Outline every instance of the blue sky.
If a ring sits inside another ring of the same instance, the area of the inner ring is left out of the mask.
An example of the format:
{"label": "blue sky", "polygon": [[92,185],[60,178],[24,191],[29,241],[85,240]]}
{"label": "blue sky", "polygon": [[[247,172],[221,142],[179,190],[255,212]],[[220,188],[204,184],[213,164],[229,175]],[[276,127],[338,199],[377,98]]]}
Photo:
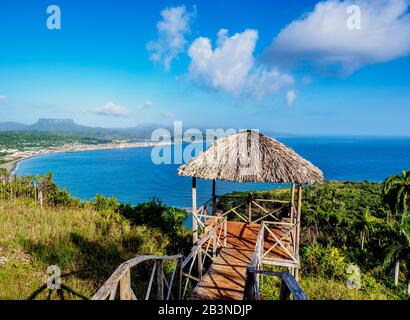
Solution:
{"label": "blue sky", "polygon": [[[409,2],[405,0],[355,0],[343,1],[329,0],[317,5],[317,1],[300,0],[286,1],[273,0],[247,1],[123,1],[26,0],[22,1],[2,0],[0,4],[0,121],[34,122],[39,118],[73,118],[79,123],[93,126],[122,127],[145,123],[168,123],[181,119],[185,126],[251,128],[283,132],[318,134],[410,135],[410,31]],[[355,33],[344,25],[348,5],[359,5],[363,25]],[[48,30],[46,8],[53,3],[61,8],[61,30]]]}

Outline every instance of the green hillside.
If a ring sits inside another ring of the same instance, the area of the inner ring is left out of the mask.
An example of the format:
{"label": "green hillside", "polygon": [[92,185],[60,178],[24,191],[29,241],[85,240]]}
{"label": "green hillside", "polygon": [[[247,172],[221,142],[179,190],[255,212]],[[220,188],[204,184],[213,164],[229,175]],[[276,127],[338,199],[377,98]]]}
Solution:
{"label": "green hillside", "polygon": [[[62,269],[65,299],[89,299],[112,273],[120,263],[137,255],[148,254],[166,255],[179,253],[187,255],[191,244],[190,233],[181,225],[187,215],[185,211],[167,207],[157,200],[135,206],[121,204],[116,199],[97,196],[92,202],[82,202],[71,197],[66,191],[58,189],[47,176],[45,181],[50,188],[42,210],[33,199],[33,189],[26,186],[31,177],[14,179],[12,194],[7,185],[0,183],[0,299],[48,299],[48,290],[43,287],[47,280],[47,266],[57,265]],[[406,241],[408,221],[404,218],[401,231],[397,230],[396,218],[382,196],[382,185],[374,183],[326,182],[319,185],[305,189],[302,214],[301,265],[300,284],[311,299],[407,299],[407,286],[410,275],[409,245]],[[347,270],[353,263],[361,269],[361,290],[347,289],[346,282],[348,278]],[[263,296],[268,299],[278,298],[278,283],[266,277],[263,281]],[[279,189],[258,193],[258,197],[288,199],[288,190]],[[390,275],[396,258],[400,261],[399,286],[395,286]],[[221,209],[229,204],[227,197],[220,202]],[[146,277],[138,280],[141,285]]]}

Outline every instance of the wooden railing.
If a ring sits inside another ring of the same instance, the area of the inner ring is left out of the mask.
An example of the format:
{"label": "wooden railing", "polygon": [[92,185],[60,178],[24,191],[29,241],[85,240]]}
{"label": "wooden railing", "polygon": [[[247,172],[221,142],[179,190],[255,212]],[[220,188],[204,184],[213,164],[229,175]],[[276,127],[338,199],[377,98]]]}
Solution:
{"label": "wooden railing", "polygon": [[[248,223],[259,223],[270,220],[277,221],[281,220],[275,215],[286,209],[292,210],[292,204],[288,201],[269,199],[259,199],[255,198],[251,195],[245,198],[242,196],[235,196],[225,195],[223,196],[215,196],[215,199],[212,198],[207,201],[197,209],[198,221],[201,215],[208,217],[211,216],[219,216],[226,217],[233,215],[243,222]],[[216,210],[216,202],[222,198],[240,200],[239,204],[225,211]],[[279,206],[272,209],[265,208],[263,203],[270,204],[275,204]],[[199,220],[198,224],[201,228],[201,223]],[[255,215],[255,210],[259,212]]]}
{"label": "wooden railing", "polygon": [[[92,298],[92,300],[113,300],[118,297],[121,300],[138,300],[131,286],[131,272],[134,267],[144,262],[153,262],[146,292],[144,296],[145,300],[152,298],[151,293],[155,283],[156,291],[155,298],[159,300],[180,300],[186,298],[190,281],[197,283],[201,281],[204,273],[206,272],[207,261],[213,261],[217,254],[218,249],[226,245],[226,218],[218,217],[212,217],[212,221],[204,225],[204,230],[197,243],[192,249],[189,255],[184,259],[182,255],[166,256],[140,256],[122,263]],[[165,261],[173,261],[174,265],[172,273],[169,280],[166,278],[163,267]],[[173,291],[177,290],[178,294],[174,296]],[[175,283],[178,281],[177,287],[175,289]]]}
{"label": "wooden railing", "polygon": [[[270,245],[267,249],[262,243],[261,255],[260,258],[263,263],[268,264],[274,260],[275,264],[280,266],[294,268],[299,268],[299,253],[295,235],[296,233],[297,223],[293,222],[280,221],[278,222],[270,222],[264,221],[260,228],[262,233],[261,235],[262,239],[271,238]],[[272,258],[268,256],[279,246],[283,257],[283,258],[276,257]],[[279,233],[275,233],[276,229],[280,231]]]}
{"label": "wooden railing", "polygon": [[[203,232],[197,243],[192,249],[189,255],[184,260],[182,263],[182,276],[185,281],[183,285],[182,300],[187,297],[187,292],[190,281],[197,283],[201,282],[207,266],[214,261],[219,249],[226,245],[227,227],[227,222],[226,218],[220,217],[213,217],[207,216],[207,217],[203,225]],[[193,268],[196,264],[197,268]]]}
{"label": "wooden railing", "polygon": [[[246,276],[246,280],[244,294],[244,300],[261,300],[260,285],[260,275],[280,277],[282,279],[281,283],[280,296],[280,300],[289,300],[291,293],[294,300],[306,300],[308,299],[296,280],[290,273],[276,272],[263,270],[263,264],[270,264],[268,255],[277,245],[281,246],[290,259],[290,261],[284,260],[283,262],[283,266],[292,267],[299,266],[298,252],[291,253],[283,242],[284,238],[290,236],[292,248],[295,249],[294,232],[297,225],[296,223],[277,222],[269,222],[263,221],[260,227],[251,261],[248,266]],[[287,230],[282,234],[280,238],[271,230],[271,226],[288,226]],[[265,232],[275,240],[270,248],[266,250],[264,241],[265,237]],[[275,265],[278,265],[278,259],[275,257]]]}
{"label": "wooden railing", "polygon": [[[156,299],[159,300],[181,299],[181,281],[182,263],[183,255],[166,256],[154,256],[149,255],[145,256],[139,256],[133,259],[127,261],[121,264],[104,284],[92,298],[92,300],[115,300],[118,295],[120,300],[138,300],[131,286],[131,269],[142,263],[150,261],[153,262],[151,273],[149,278],[148,287],[144,296],[145,300],[148,300],[151,296],[151,291],[153,287],[154,279],[156,284]],[[167,279],[164,272],[163,265],[165,261],[174,261],[174,267],[169,282]],[[175,283],[177,269],[179,269],[180,274],[178,278],[180,279],[178,291],[178,296],[175,298],[172,292],[174,281]]]}

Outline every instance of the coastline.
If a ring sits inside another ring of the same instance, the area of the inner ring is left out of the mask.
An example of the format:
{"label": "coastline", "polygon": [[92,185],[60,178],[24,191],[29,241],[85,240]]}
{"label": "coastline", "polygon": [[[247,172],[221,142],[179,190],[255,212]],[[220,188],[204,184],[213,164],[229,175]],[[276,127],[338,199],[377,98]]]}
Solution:
{"label": "coastline", "polygon": [[5,168],[12,176],[18,167],[18,163],[21,161],[28,159],[29,158],[19,158],[6,163],[0,164],[0,168]]}
{"label": "coastline", "polygon": [[171,145],[171,142],[134,142],[130,143],[129,142],[125,143],[115,143],[95,145],[67,145],[55,148],[26,151],[24,152],[19,152],[15,154],[16,159],[10,161],[2,164],[0,164],[0,168],[6,168],[12,177],[18,169],[20,162],[33,158],[50,154],[65,153],[84,152],[89,151],[108,150],[113,149],[136,148],[143,148],[160,146]]}

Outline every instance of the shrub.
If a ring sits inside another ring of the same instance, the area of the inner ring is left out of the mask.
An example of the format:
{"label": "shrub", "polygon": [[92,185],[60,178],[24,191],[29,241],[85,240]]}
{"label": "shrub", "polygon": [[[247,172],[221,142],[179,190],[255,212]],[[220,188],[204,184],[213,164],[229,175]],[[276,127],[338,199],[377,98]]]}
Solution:
{"label": "shrub", "polygon": [[118,201],[115,197],[110,197],[108,198],[102,195],[98,194],[95,198],[93,202],[92,202],[95,209],[99,212],[105,212],[109,211],[113,212],[117,211],[120,205]]}
{"label": "shrub", "polygon": [[303,264],[302,269],[306,272],[310,274],[318,277],[333,278],[341,280],[346,280],[346,270],[348,266],[348,262],[347,259],[338,248],[334,247],[324,247],[317,244],[309,246],[303,248],[301,254],[301,260]]}

